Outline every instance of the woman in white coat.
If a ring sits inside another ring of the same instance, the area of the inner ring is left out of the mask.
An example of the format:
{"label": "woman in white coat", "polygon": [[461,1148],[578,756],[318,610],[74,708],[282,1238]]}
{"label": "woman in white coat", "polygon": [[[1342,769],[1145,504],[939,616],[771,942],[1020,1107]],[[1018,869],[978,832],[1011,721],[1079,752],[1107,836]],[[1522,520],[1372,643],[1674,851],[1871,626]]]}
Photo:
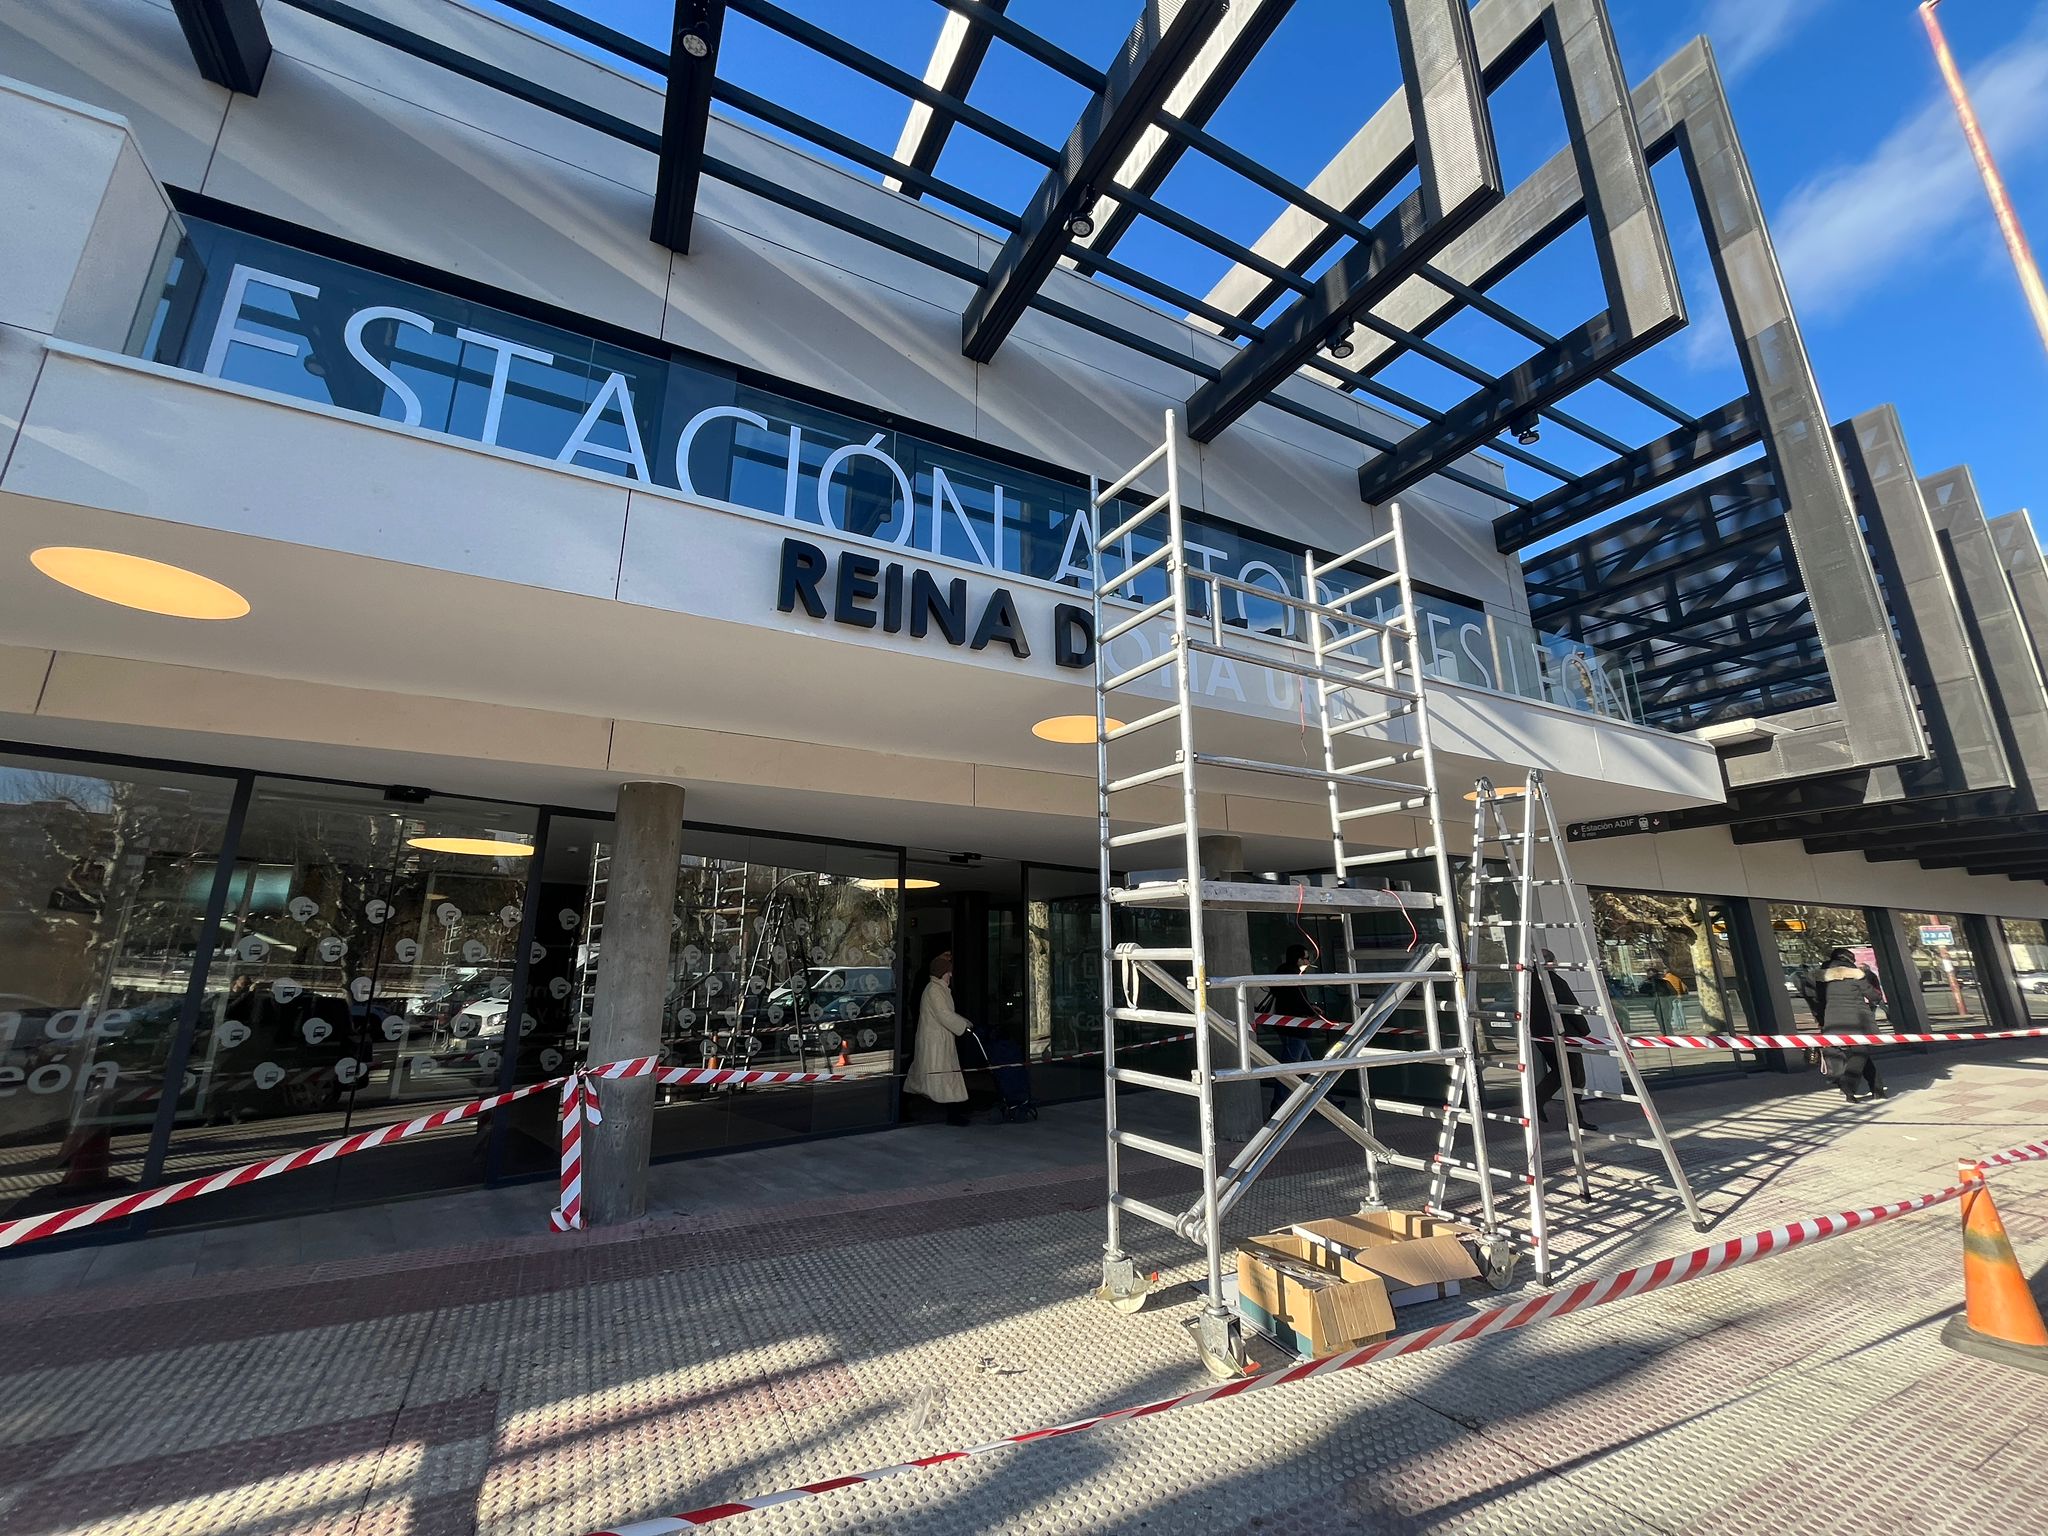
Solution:
{"label": "woman in white coat", "polygon": [[953,959],[949,951],[932,959],[929,979],[922,996],[913,1064],[906,1078],[905,1090],[947,1107],[947,1124],[968,1125],[967,1092],[955,1040],[971,1026],[954,1008],[952,998]]}

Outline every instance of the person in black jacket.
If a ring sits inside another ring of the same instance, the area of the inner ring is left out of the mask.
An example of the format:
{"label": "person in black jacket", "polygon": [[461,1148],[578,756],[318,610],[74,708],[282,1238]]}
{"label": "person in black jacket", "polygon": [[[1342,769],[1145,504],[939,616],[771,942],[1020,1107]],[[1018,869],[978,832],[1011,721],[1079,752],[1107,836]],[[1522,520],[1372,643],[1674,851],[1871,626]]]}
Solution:
{"label": "person in black jacket", "polygon": [[[1812,1010],[1819,1032],[1866,1034],[1877,1031],[1875,1008],[1885,1002],[1876,978],[1858,963],[1852,950],[1840,946],[1830,953],[1826,967],[1817,974],[1809,970],[1799,985]],[[1863,1047],[1824,1047],[1820,1052],[1821,1073],[1852,1103],[1857,1101],[1856,1083],[1860,1080],[1867,1088],[1867,1098],[1887,1097],[1871,1052]]]}
{"label": "person in black jacket", "polygon": [[[1550,968],[1556,963],[1554,953],[1546,948],[1541,951],[1542,965],[1534,969],[1531,978],[1530,1035],[1545,1068],[1536,1088],[1538,1118],[1548,1124],[1546,1105],[1558,1094],[1562,1084],[1557,1036],[1560,1032],[1569,1037],[1588,1037],[1592,1033],[1571,986],[1563,974]],[[1568,1050],[1570,1077],[1575,1093],[1585,1089],[1586,1076],[1582,1053]],[[1597,1129],[1584,1113],[1585,1100],[1580,1098],[1579,1124],[1582,1128]]]}
{"label": "person in black jacket", "polygon": [[[1305,985],[1268,989],[1258,1005],[1259,1012],[1282,1016],[1328,1018],[1322,988]],[[1274,1052],[1276,1060],[1287,1063],[1307,1062],[1316,1055],[1315,1045],[1321,1033],[1314,1030],[1282,1027],[1275,1030],[1276,1042]],[[1314,970],[1308,951],[1304,946],[1296,945],[1287,949],[1281,970],[1289,974],[1308,975]],[[1277,1078],[1269,1081],[1269,1112],[1277,1112],[1289,1091]]]}

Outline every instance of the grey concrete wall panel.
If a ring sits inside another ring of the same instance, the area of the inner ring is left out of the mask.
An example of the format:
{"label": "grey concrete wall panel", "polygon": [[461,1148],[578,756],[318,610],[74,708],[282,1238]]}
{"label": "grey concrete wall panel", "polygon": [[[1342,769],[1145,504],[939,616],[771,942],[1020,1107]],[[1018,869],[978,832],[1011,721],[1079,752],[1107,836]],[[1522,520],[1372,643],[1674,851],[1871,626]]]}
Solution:
{"label": "grey concrete wall panel", "polygon": [[1968,468],[1959,466],[1925,477],[1921,483],[1935,525],[1947,547],[1965,613],[1996,710],[2006,732],[2006,749],[2019,775],[2017,787],[2031,795],[2035,806],[2048,806],[2048,691]]}
{"label": "grey concrete wall panel", "polygon": [[1376,303],[1502,198],[1502,178],[1468,10],[1463,0],[1394,0],[1394,21],[1420,185],[1372,230],[1373,240],[1357,242],[1303,294],[1224,364],[1221,374],[1197,390],[1186,405],[1190,436],[1209,442],[1337,336],[1352,329],[1352,317]]}
{"label": "grey concrete wall panel", "polygon": [[1105,185],[1222,17],[1227,0],[1147,0],[1101,90],[1088,102],[1059,156],[1025,209],[1018,229],[1005,241],[962,319],[962,351],[974,361],[988,363],[1068,246],[1067,221],[1093,204],[1096,188]]}
{"label": "grey concrete wall panel", "polygon": [[1895,408],[1885,405],[1837,426],[1836,435],[1854,497],[1862,512],[1868,546],[1888,589],[1904,662],[1918,695],[1940,792],[2010,787],[2014,782],[1945,559],[1921,493]]}
{"label": "grey concrete wall panel", "polygon": [[[1529,2],[1529,31],[1540,25],[1549,49],[1571,139],[1569,149],[1605,290],[1607,310],[1540,351],[1497,385],[1482,389],[1360,470],[1361,497],[1379,504],[1492,437],[1537,407],[1555,401],[1684,326],[1686,316],[1681,291],[1609,20],[1599,0],[1552,0],[1539,6]],[[1510,223],[1495,227],[1490,216],[1474,227],[1474,237],[1487,231],[1485,251],[1504,253],[1486,266],[1508,259],[1497,242]],[[1517,45],[1496,43],[1496,57]],[[1453,268],[1452,275],[1469,283],[1469,276]]]}
{"label": "grey concrete wall panel", "polygon": [[2048,567],[2028,512],[2017,511],[1989,519],[1992,536],[2039,667],[2048,677]]}

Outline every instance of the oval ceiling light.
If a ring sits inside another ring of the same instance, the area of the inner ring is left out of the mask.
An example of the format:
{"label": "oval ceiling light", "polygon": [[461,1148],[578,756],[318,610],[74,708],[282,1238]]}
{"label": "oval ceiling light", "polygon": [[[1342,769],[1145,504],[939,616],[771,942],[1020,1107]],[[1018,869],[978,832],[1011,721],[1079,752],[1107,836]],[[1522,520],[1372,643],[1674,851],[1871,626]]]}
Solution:
{"label": "oval ceiling light", "polygon": [[67,587],[109,603],[159,615],[204,620],[228,620],[248,615],[252,606],[240,593],[214,580],[185,569],[146,558],[104,549],[51,545],[31,552],[30,562],[46,576]]}
{"label": "oval ceiling light", "polygon": [[900,888],[904,890],[927,890],[937,888],[939,884],[936,880],[921,878],[909,878],[899,881],[893,878],[871,878],[857,878],[853,883],[860,888],[874,891],[894,890]]}
{"label": "oval ceiling light", "polygon": [[535,851],[533,844],[485,838],[428,836],[408,839],[406,846],[415,850],[467,856],[517,858],[531,857]]}
{"label": "oval ceiling light", "polygon": [[[1032,726],[1032,734],[1042,740],[1058,744],[1094,744],[1096,737],[1096,722],[1093,715],[1060,715],[1041,720]],[[1105,723],[1108,730],[1113,732],[1124,727],[1122,721],[1110,717]]]}

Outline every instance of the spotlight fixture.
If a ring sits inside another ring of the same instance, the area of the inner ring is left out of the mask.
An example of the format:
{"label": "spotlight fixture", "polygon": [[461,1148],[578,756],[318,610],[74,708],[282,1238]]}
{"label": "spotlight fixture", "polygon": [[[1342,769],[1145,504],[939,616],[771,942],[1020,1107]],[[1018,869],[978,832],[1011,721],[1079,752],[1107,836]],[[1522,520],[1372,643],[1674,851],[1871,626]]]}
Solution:
{"label": "spotlight fixture", "polygon": [[1531,446],[1538,442],[1541,436],[1538,418],[1532,415],[1513,424],[1511,429],[1518,443],[1524,446]]}
{"label": "spotlight fixture", "polygon": [[1353,355],[1355,349],[1347,330],[1340,330],[1332,335],[1326,345],[1325,349],[1331,357],[1340,360],[1348,358]]}
{"label": "spotlight fixture", "polygon": [[1092,210],[1097,198],[1092,188],[1083,188],[1080,207],[1066,220],[1065,229],[1069,236],[1076,239],[1085,239],[1094,233],[1095,225]]}
{"label": "spotlight fixture", "polygon": [[704,37],[695,32],[685,32],[680,39],[680,44],[684,52],[694,59],[702,59],[708,56],[709,46]]}

